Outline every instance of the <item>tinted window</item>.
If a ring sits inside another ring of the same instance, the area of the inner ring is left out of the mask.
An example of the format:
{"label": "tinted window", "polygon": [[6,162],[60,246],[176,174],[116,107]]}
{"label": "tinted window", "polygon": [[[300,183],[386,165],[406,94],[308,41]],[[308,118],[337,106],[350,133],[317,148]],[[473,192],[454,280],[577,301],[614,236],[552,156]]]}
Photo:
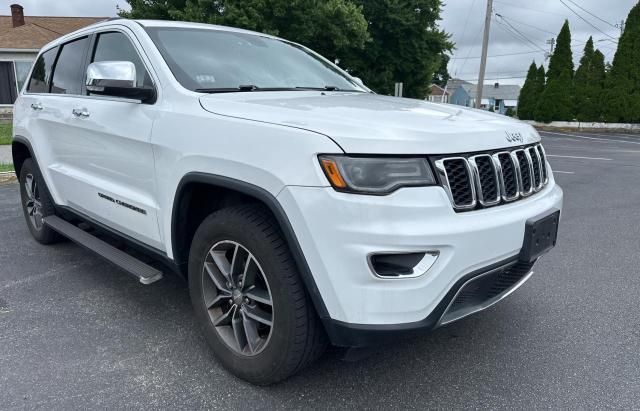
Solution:
{"label": "tinted window", "polygon": [[53,64],[58,50],[57,47],[41,54],[35,62],[33,71],[28,88],[28,92],[37,93],[49,93],[49,86]]}
{"label": "tinted window", "polygon": [[32,62],[28,61],[17,61],[13,64],[15,64],[15,68],[18,85],[18,91],[22,90],[22,88],[25,82],[32,65]]}
{"label": "tinted window", "polygon": [[175,76],[182,85],[190,90],[207,89],[235,89],[243,85],[251,85],[261,88],[283,88],[292,89],[336,87],[345,91],[365,91],[338,69],[314,53],[303,47],[289,42],[259,35],[204,29],[149,28],[148,31]]}
{"label": "tinted window", "polygon": [[101,33],[98,38],[92,62],[111,61],[126,61],[131,62],[136,66],[137,80],[137,86],[152,86],[151,79],[147,72],[145,67],[136,50],[125,34],[118,32]]}
{"label": "tinted window", "polygon": [[51,93],[58,94],[80,94],[81,92],[84,75],[83,71],[84,65],[84,59],[88,38],[83,38],[66,44],[62,47],[54,70]]}

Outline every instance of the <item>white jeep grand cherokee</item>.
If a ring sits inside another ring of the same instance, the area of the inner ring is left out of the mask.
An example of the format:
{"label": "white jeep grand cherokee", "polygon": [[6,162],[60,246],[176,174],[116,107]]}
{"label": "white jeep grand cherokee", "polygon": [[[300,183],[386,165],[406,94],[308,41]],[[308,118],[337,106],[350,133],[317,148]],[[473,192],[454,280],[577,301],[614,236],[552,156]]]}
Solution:
{"label": "white jeep grand cherokee", "polygon": [[355,349],[432,329],[483,309],[502,299],[529,278],[534,261],[555,245],[563,194],[555,183],[538,135],[532,127],[499,115],[457,107],[377,95],[335,65],[301,45],[259,33],[207,25],[118,19],[100,23],[63,37],[43,48],[15,106],[13,152],[27,224],[36,240],[47,245],[65,236],[104,257],[148,285],[162,277],[162,271],[173,270],[187,278],[195,312],[207,339],[221,363],[239,377],[262,385],[289,377],[321,354],[327,343]]}

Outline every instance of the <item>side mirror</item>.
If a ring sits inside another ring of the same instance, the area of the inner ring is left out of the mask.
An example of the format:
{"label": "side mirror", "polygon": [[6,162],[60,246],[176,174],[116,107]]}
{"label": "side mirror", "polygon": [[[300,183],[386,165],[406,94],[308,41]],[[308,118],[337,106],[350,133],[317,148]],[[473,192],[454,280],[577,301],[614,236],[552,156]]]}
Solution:
{"label": "side mirror", "polygon": [[352,77],[356,82],[359,85],[364,86],[364,84],[361,78],[357,77]]}
{"label": "side mirror", "polygon": [[138,87],[136,83],[136,67],[132,62],[124,61],[103,61],[91,63],[87,68],[86,87],[91,94],[98,95],[118,97],[139,100],[143,102],[151,102],[155,100],[155,90],[150,87]]}

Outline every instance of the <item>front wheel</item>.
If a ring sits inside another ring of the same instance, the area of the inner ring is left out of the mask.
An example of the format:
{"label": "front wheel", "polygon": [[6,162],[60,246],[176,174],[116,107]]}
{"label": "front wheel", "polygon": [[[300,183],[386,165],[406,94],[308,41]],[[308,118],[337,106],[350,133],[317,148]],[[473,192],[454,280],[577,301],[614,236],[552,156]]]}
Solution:
{"label": "front wheel", "polygon": [[290,252],[277,224],[265,209],[259,206],[241,206],[221,210],[206,218],[195,234],[190,253],[189,266],[189,283],[192,302],[198,319],[204,330],[207,340],[223,366],[237,376],[255,384],[265,385],[277,382],[290,376],[321,355],[326,345],[324,332],[305,290]]}

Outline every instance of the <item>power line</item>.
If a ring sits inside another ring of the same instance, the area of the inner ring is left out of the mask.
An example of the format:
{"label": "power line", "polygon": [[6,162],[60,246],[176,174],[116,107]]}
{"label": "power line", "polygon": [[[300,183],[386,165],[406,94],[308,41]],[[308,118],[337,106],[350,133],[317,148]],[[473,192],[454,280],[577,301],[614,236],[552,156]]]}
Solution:
{"label": "power line", "polygon": [[[464,37],[466,34],[467,26],[474,7],[477,0],[473,0],[472,4],[466,19],[465,26],[463,32],[463,36],[462,40],[464,41]],[[467,61],[471,53],[472,53],[476,46],[476,44],[474,44],[474,46],[470,48],[469,49],[466,57],[461,66],[460,70],[464,69],[467,63]],[[482,26],[481,29],[482,31]]]}
{"label": "power line", "polygon": [[[544,33],[554,35],[554,37],[557,33],[552,32],[548,30],[543,29],[533,25],[516,20],[510,17],[509,16],[509,20],[513,22],[517,23],[521,25],[526,26]],[[504,18],[505,18],[503,14],[502,16]]]}
{"label": "power line", "polygon": [[[486,77],[485,80],[497,80],[516,79],[524,79],[527,77],[525,76],[509,76],[505,77]],[[467,78],[465,79],[459,79],[461,80],[471,82],[477,81],[480,79],[476,78]]]}
{"label": "power line", "polygon": [[[510,53],[501,54],[486,56],[489,58],[495,58],[511,56],[530,54],[539,53],[541,52],[537,50],[532,50],[530,51],[526,51]],[[479,59],[482,57],[480,56],[475,56],[473,57],[452,57],[451,60],[472,59]]]}
{"label": "power line", "polygon": [[[504,24],[508,25],[508,30],[506,26],[502,25],[502,27],[513,33],[515,32],[517,38],[518,36],[526,42],[532,45],[537,51],[545,52],[545,50],[531,40],[525,35],[517,29],[507,20],[499,13],[494,14],[501,19]],[[498,23],[501,24],[500,20],[497,20]]]}
{"label": "power line", "polygon": [[549,11],[532,8],[522,6],[518,5],[515,5],[509,2],[497,0],[493,0],[497,3],[502,4],[502,5],[520,9],[532,11],[545,14],[548,14],[560,16],[566,18],[566,15]]}
{"label": "power line", "polygon": [[562,0],[559,0],[562,4],[578,17],[593,28],[603,34],[610,38],[615,40],[615,38],[611,36],[587,20],[573,9],[567,4]]}
{"label": "power line", "polygon": [[578,4],[572,0],[566,0],[568,1],[588,14],[606,24],[612,27],[617,29],[616,25],[612,24],[596,15],[591,12]]}

